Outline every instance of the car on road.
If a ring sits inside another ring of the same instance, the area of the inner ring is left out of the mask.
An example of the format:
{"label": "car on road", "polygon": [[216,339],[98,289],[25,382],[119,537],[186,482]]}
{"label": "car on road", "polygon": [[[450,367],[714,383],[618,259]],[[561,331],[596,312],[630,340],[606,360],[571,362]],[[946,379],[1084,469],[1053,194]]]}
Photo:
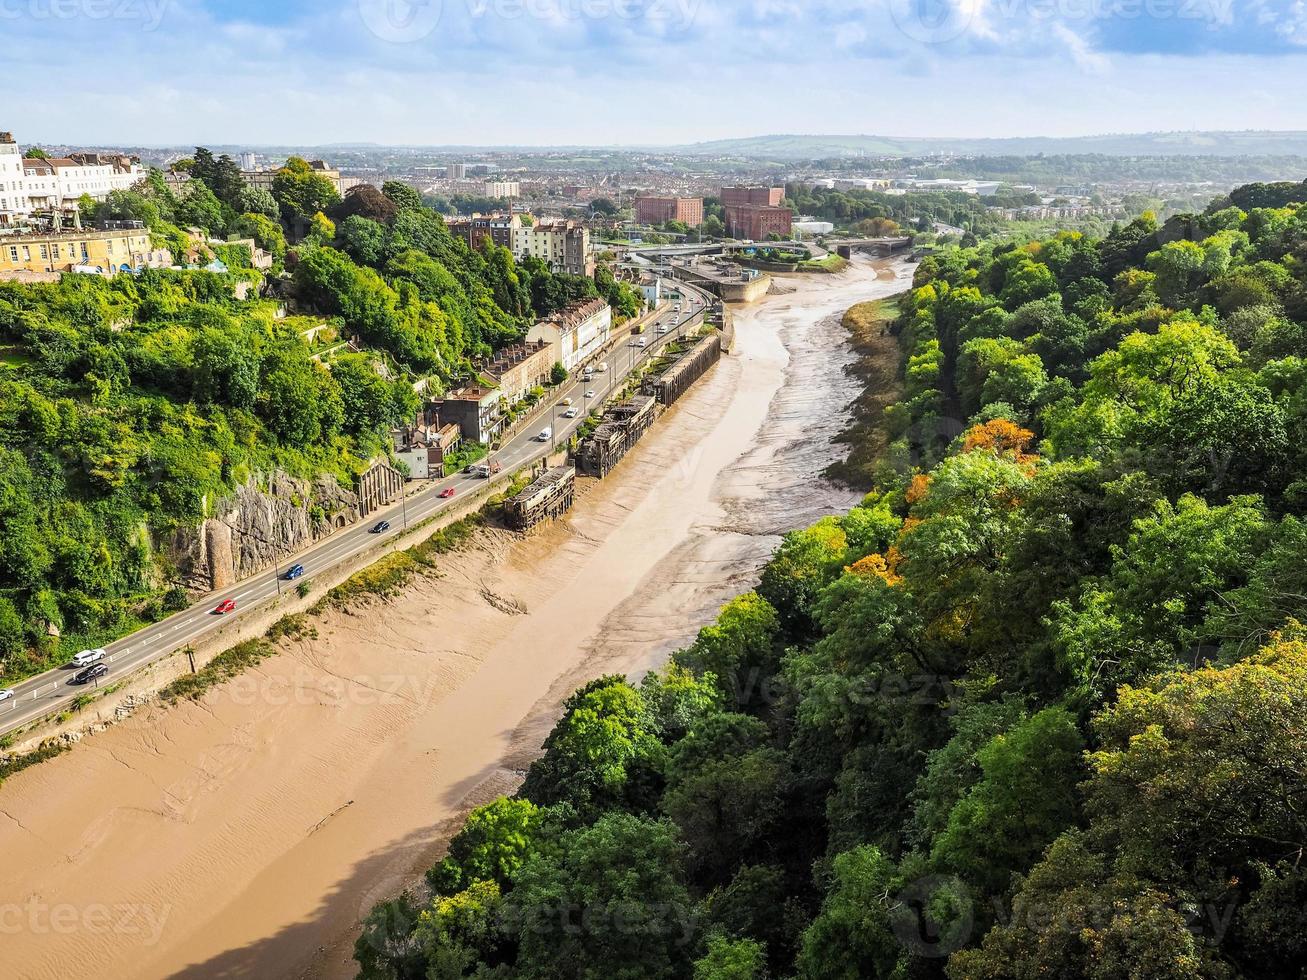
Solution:
{"label": "car on road", "polygon": [[576,418],[579,414],[577,408],[570,408],[563,412],[561,417],[569,419]]}
{"label": "car on road", "polygon": [[455,496],[456,490],[454,487],[450,487],[441,491],[438,496],[441,498],[447,499]]}
{"label": "car on road", "polygon": [[593,390],[586,390],[584,397],[588,399],[592,399],[596,397],[596,392]]}
{"label": "car on road", "polygon": [[670,331],[670,327],[664,324],[660,324],[657,328],[656,332],[659,337],[665,335]]}
{"label": "car on road", "polygon": [[285,575],[285,580],[294,580],[300,577],[304,574],[305,570],[303,565],[298,563],[293,565],[288,570]]}
{"label": "car on road", "polygon": [[647,347],[647,338],[641,337],[635,342],[634,346],[639,348],[643,348]]}
{"label": "car on road", "polygon": [[107,651],[101,648],[80,651],[72,659],[72,664],[77,667],[85,667],[103,660],[107,657]]}
{"label": "car on road", "polygon": [[573,400],[571,397],[567,397],[560,400],[559,404],[565,407],[569,407],[573,404]]}
{"label": "car on road", "polygon": [[99,663],[88,667],[78,672],[71,681],[75,684],[85,684],[104,676],[108,673],[109,667],[105,664]]}
{"label": "car on road", "polygon": [[236,601],[232,599],[226,599],[221,602],[214,608],[213,613],[220,615],[224,615],[235,611],[237,606]]}
{"label": "car on road", "polygon": [[16,695],[13,689],[0,689],[0,702],[2,702],[11,699]]}
{"label": "car on road", "polygon": [[390,525],[388,521],[383,520],[378,522],[371,530],[371,533],[378,534],[390,530]]}
{"label": "car on road", "polygon": [[550,441],[552,437],[552,428],[546,427],[540,431],[536,438],[540,442],[545,443]]}

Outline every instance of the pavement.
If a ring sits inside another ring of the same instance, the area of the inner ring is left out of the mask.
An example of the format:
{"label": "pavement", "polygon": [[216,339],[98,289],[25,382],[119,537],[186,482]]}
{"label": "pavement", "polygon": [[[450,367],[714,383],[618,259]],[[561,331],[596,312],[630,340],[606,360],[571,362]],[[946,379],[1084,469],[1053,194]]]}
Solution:
{"label": "pavement", "polygon": [[[486,483],[483,479],[462,473],[430,484],[371,514],[358,524],[338,532],[297,553],[283,555],[275,570],[263,571],[170,616],[106,646],[109,674],[86,686],[75,685],[72,664],[40,674],[12,687],[12,695],[0,702],[0,735],[21,727],[68,707],[79,695],[122,681],[126,676],[200,640],[233,618],[244,616],[285,591],[294,590],[299,582],[285,580],[286,570],[296,563],[304,567],[303,582],[404,532],[408,526],[440,514]],[[606,362],[610,368],[587,381],[571,379],[552,392],[551,410],[513,436],[489,457],[507,474],[549,454],[568,439],[585,420],[589,412],[617,390],[627,374],[695,325],[712,302],[710,295],[683,285],[680,315],[670,307],[644,325],[645,348],[633,346],[628,332],[617,333],[615,342],[591,359],[592,364]],[[562,402],[570,398],[578,413],[575,419],[564,419]],[[214,609],[228,598],[236,603],[235,611],[219,615]],[[390,529],[377,535],[370,530],[381,521],[389,521]],[[546,425],[553,430],[550,440],[542,442],[537,438]],[[453,487],[453,498],[440,498],[440,491]],[[670,328],[663,337],[656,335],[660,324]]]}

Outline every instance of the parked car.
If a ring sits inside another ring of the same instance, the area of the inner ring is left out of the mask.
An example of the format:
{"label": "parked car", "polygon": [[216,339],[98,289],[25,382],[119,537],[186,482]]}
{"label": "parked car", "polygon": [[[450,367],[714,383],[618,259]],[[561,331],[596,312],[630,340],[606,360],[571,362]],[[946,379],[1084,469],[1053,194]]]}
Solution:
{"label": "parked car", "polygon": [[103,660],[107,657],[107,651],[101,648],[80,651],[72,659],[73,665],[77,667],[85,667]]}
{"label": "parked car", "polygon": [[293,565],[288,570],[285,575],[285,580],[294,580],[300,577],[304,574],[305,570],[303,565],[298,563]]}
{"label": "parked car", "polygon": [[73,679],[73,683],[78,684],[86,684],[107,674],[109,669],[107,665],[102,663],[97,663],[78,672]]}
{"label": "parked car", "polygon": [[235,600],[231,599],[226,599],[218,604],[213,611],[216,614],[224,615],[235,611],[237,605]]}
{"label": "parked car", "polygon": [[16,693],[11,689],[0,689],[0,702],[6,701],[14,697]]}
{"label": "parked car", "polygon": [[383,520],[378,522],[371,530],[371,533],[378,534],[390,530],[390,525],[388,521]]}
{"label": "parked car", "polygon": [[438,497],[447,499],[455,496],[456,490],[453,486],[440,491]]}

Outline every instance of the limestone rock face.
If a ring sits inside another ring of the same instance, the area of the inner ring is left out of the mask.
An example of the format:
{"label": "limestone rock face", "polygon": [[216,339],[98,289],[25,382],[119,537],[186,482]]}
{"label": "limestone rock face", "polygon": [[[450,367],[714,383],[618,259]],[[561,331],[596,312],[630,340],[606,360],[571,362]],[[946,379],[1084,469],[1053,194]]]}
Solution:
{"label": "limestone rock face", "polygon": [[253,479],[216,507],[215,515],[193,529],[186,529],[175,535],[170,547],[185,585],[193,591],[204,592],[223,589],[254,573],[285,562],[294,552],[360,519],[358,495],[341,487],[331,475],[320,475],[311,483],[277,471],[263,483]]}

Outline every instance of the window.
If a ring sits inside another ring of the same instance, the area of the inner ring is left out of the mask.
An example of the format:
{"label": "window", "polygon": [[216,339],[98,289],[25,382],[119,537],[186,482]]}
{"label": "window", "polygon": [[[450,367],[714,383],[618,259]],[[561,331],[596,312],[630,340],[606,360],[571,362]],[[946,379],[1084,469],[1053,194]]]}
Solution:
{"label": "window", "polygon": [[16,246],[9,246],[10,260],[16,264],[18,260],[18,250]]}
{"label": "window", "polygon": [[24,261],[30,261],[31,257],[30,251],[30,247],[24,244],[23,249],[23,255]]}
{"label": "window", "polygon": [[46,245],[42,244],[39,247],[40,258],[44,260],[48,258],[47,249]]}
{"label": "window", "polygon": [[58,244],[53,244],[51,247],[52,256],[53,260],[59,260],[60,256],[60,248]]}

